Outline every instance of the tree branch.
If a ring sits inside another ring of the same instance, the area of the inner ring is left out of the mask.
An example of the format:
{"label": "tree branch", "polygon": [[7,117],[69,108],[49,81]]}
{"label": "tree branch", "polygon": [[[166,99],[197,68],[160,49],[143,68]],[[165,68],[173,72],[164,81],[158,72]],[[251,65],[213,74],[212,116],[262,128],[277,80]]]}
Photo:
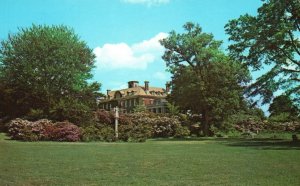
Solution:
{"label": "tree branch", "polygon": [[292,42],[292,45],[295,50],[298,54],[299,55],[300,55],[300,51],[295,44],[296,40],[295,42],[292,32],[291,34],[291,30],[289,30],[288,33]]}
{"label": "tree branch", "polygon": [[291,69],[287,69],[282,67],[281,69],[284,71],[291,72],[295,72],[299,73],[300,71],[300,70]]}
{"label": "tree branch", "polygon": [[298,78],[291,78],[291,80],[295,81],[300,82],[300,79]]}
{"label": "tree branch", "polygon": [[300,66],[300,62],[299,62],[296,60],[292,58],[287,54],[286,53],[282,48],[278,47],[277,47],[283,54],[284,55],[292,62],[299,66]]}

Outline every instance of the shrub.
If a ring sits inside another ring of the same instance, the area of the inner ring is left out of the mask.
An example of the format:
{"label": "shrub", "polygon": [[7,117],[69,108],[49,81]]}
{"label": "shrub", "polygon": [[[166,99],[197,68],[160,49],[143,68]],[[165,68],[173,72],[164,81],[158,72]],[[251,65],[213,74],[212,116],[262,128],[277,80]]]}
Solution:
{"label": "shrub", "polygon": [[178,128],[182,128],[178,119],[174,117],[164,117],[166,116],[160,117],[158,115],[158,117],[154,119],[153,123],[154,127],[154,137],[170,137],[175,136],[177,129],[178,135],[179,137],[180,135],[180,129]]}
{"label": "shrub", "polygon": [[112,142],[116,140],[115,136],[115,132],[114,129],[108,126],[104,126],[106,127],[102,127],[99,132],[101,140],[101,141]]}
{"label": "shrub", "polygon": [[120,124],[119,127],[119,140],[125,141],[138,142],[142,142],[146,141],[146,139],[152,136],[151,134],[152,127],[149,125],[144,125],[139,122],[139,120],[133,120],[133,118],[130,118],[130,116],[121,115],[119,119]]}
{"label": "shrub", "polygon": [[11,121],[9,124],[8,128],[9,128],[8,132],[12,139],[27,141],[47,140],[60,141],[79,141],[80,139],[80,129],[75,125],[69,122],[60,122],[54,123],[49,120],[45,119],[40,120],[33,122],[27,121],[29,120],[23,120],[18,118],[16,119]]}
{"label": "shrub", "polygon": [[145,137],[149,138],[150,137],[180,137],[188,135],[190,133],[188,129],[187,128],[183,128],[177,116],[171,116],[169,117],[165,115],[159,115],[151,113],[145,113],[139,112],[141,113],[136,113],[128,115],[133,123],[134,126],[139,126],[140,130],[144,132]]}
{"label": "shrub", "polygon": [[103,124],[98,124],[98,125],[82,128],[82,140],[85,141],[102,141],[111,142],[116,140],[115,136],[115,132],[111,125]]}
{"label": "shrub", "polygon": [[101,140],[100,131],[97,127],[93,126],[88,126],[90,127],[83,128],[82,131],[82,140],[85,141],[99,141]]}
{"label": "shrub", "polygon": [[80,141],[81,133],[79,127],[67,121],[63,121],[65,122],[58,122],[54,124],[55,128],[51,130],[50,136],[50,140],[57,141],[69,141],[71,142]]}
{"label": "shrub", "polygon": [[30,110],[26,115],[24,118],[31,121],[35,121],[40,119],[43,118],[47,117],[44,113],[44,111],[40,109],[30,109]]}
{"label": "shrub", "polygon": [[32,130],[34,127],[34,123],[26,120],[23,120],[19,118],[16,119],[11,121],[8,126],[8,132],[12,139],[18,140],[31,141],[37,141],[38,139],[38,134],[35,134],[37,133],[32,131]]}
{"label": "shrub", "polygon": [[104,110],[98,110],[95,112],[96,122],[104,124],[112,124],[114,121],[114,117],[112,113],[110,112],[108,112]]}
{"label": "shrub", "polygon": [[190,131],[187,127],[183,126],[178,126],[180,127],[175,128],[175,132],[174,137],[179,138],[185,137],[190,135]]}
{"label": "shrub", "polygon": [[74,99],[60,99],[58,103],[52,106],[51,105],[49,118],[50,118],[56,121],[62,121],[67,120],[79,126],[89,126],[93,121],[94,120],[93,113],[90,107],[82,102],[78,100]]}
{"label": "shrub", "polygon": [[268,131],[272,131],[276,132],[280,131],[295,132],[300,132],[300,122],[292,121],[294,122],[269,122],[265,129]]}

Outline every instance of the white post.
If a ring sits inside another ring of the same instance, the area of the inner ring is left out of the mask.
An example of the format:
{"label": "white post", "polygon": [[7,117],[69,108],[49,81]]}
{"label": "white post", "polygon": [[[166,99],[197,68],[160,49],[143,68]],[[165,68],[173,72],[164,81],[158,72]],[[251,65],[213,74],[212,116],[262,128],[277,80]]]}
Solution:
{"label": "white post", "polygon": [[114,111],[115,109],[115,136],[117,140],[118,138],[118,126],[119,112],[119,108],[117,107],[115,107]]}

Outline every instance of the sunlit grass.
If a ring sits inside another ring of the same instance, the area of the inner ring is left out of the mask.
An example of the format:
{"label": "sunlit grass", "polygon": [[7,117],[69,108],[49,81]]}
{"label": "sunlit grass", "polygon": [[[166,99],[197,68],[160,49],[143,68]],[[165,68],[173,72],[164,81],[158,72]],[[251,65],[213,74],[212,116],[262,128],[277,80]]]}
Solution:
{"label": "sunlit grass", "polygon": [[266,140],[218,139],[169,140],[149,140],[145,143],[69,143],[47,142],[22,142],[7,140],[2,133],[0,139],[0,185],[300,185],[300,145],[286,141],[276,140]]}

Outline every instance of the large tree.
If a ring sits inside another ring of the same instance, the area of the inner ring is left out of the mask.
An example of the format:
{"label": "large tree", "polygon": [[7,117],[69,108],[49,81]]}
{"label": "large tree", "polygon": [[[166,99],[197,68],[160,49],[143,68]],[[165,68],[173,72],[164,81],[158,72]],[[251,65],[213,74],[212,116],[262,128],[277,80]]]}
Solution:
{"label": "large tree", "polygon": [[280,117],[280,119],[284,119],[286,121],[296,120],[299,119],[300,115],[300,111],[293,103],[289,97],[290,96],[285,95],[281,95],[276,97],[275,97],[270,105],[269,110],[270,114],[270,118],[276,118]]}
{"label": "large tree", "polygon": [[256,79],[256,80],[249,88],[249,95],[254,96],[261,95],[263,99],[263,103],[267,103],[271,101],[274,94],[277,90],[280,90],[291,96],[299,105],[300,101],[300,18],[300,0],[263,0],[263,5],[258,9],[258,13],[255,17],[247,14],[241,16],[237,19],[232,20],[225,26],[226,32],[229,36],[229,40],[232,42],[229,46],[230,55],[235,59],[250,67],[253,71],[262,70],[263,75]]}
{"label": "large tree", "polygon": [[163,58],[165,60],[170,71],[173,75],[171,85],[172,83],[172,90],[170,98],[173,101],[183,109],[186,110],[190,110],[194,113],[201,114],[202,116],[203,131],[207,136],[209,133],[209,128],[211,124],[218,124],[231,114],[233,114],[239,110],[241,106],[243,98],[243,84],[248,78],[247,70],[242,68],[240,64],[232,60],[223,53],[220,49],[221,42],[214,40],[212,34],[203,33],[199,24],[187,23],[184,26],[186,33],[179,34],[174,31],[170,32],[169,36],[161,41],[161,43],[166,49]]}
{"label": "large tree", "polygon": [[[2,41],[0,47],[0,75],[1,95],[0,102],[2,114],[8,115],[12,117],[23,116],[27,114],[32,110],[38,110],[43,113],[42,115],[56,119],[68,119],[69,116],[63,115],[66,111],[75,113],[81,108],[90,109],[95,103],[95,97],[101,84],[87,82],[92,76],[91,71],[94,66],[94,55],[89,47],[75,34],[73,30],[65,26],[44,26],[34,25],[29,28],[20,29],[18,33],[9,35],[7,39]],[[58,113],[63,116],[58,117]]]}

